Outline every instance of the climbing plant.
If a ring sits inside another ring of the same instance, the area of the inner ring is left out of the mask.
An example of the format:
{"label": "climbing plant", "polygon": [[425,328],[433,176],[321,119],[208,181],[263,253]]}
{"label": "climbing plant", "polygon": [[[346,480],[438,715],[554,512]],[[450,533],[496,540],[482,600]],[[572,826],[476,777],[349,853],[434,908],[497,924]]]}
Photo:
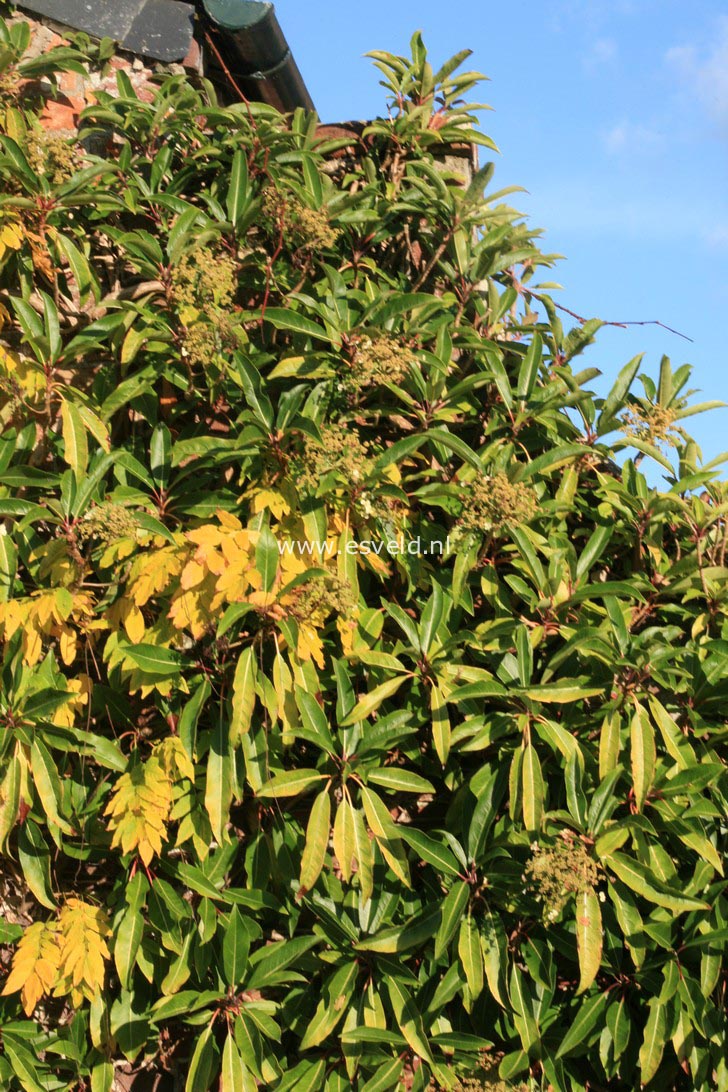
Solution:
{"label": "climbing plant", "polygon": [[161,78],[153,102],[141,102],[122,71],[116,96],[99,92],[72,138],[49,134],[39,121],[59,70],[92,59],[76,46],[29,62],[24,24],[0,24],[0,638],[3,665],[0,705],[0,1083],[4,1089],[112,1089],[119,1067],[196,1091],[428,1089],[728,1089],[725,1006],[728,635],[726,624],[727,488],[683,429],[690,414],[689,368],[663,359],[653,380],[638,357],[622,367],[611,389],[579,360],[602,325],[595,319],[566,329],[537,234],[491,185],[493,164],[469,170],[469,146],[493,149],[465,102],[480,77],[461,70],[467,51],[434,72],[418,34],[410,58],[374,53],[387,96],[386,117],[331,140],[300,110],[287,120],[260,103],[219,104],[212,86],[177,75]]}

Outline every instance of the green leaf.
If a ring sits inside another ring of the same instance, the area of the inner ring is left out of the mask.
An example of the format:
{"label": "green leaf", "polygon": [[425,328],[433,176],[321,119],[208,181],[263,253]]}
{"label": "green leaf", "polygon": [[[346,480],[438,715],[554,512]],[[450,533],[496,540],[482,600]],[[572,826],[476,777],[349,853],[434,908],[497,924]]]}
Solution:
{"label": "green leaf", "polygon": [[250,964],[253,969],[246,983],[247,989],[262,988],[271,980],[275,981],[281,973],[302,957],[313,947],[321,942],[321,938],[314,936],[299,936],[290,940],[276,941],[256,950],[250,957]]}
{"label": "green leaf", "polygon": [[651,902],[677,913],[688,912],[692,910],[710,910],[710,905],[696,898],[674,894],[654,884],[652,876],[644,866],[618,852],[612,852],[604,855],[605,865],[628,887]]}
{"label": "green leaf", "polygon": [[139,644],[124,646],[124,653],[144,674],[153,676],[170,677],[179,674],[183,665],[182,659],[178,653],[170,649],[155,645],[147,644]]}
{"label": "green leaf", "polygon": [[314,887],[323,867],[326,857],[330,834],[331,822],[331,800],[327,786],[314,800],[306,830],[305,843],[301,859],[299,898]]}
{"label": "green leaf", "polygon": [[607,1023],[612,1037],[613,1053],[615,1060],[620,1058],[626,1049],[630,1038],[632,1028],[631,1017],[626,999],[622,996],[617,1003],[612,1002],[607,1013]]}
{"label": "green leaf", "polygon": [[534,1014],[534,1008],[527,978],[515,963],[511,966],[509,992],[511,1007],[514,1013],[514,1021],[525,1052],[529,1055],[539,1044],[539,1030]]}
{"label": "green leaf", "polygon": [[227,827],[233,795],[233,759],[229,731],[229,723],[221,706],[210,741],[210,748],[208,753],[205,789],[205,808],[209,817],[212,833],[219,845],[227,841]]}
{"label": "green leaf", "polygon": [[124,989],[130,989],[133,970],[144,931],[144,917],[137,911],[128,907],[124,913],[116,931],[114,946],[114,959],[119,979]]}
{"label": "green leaf", "polygon": [[194,989],[180,992],[171,997],[161,997],[153,1005],[151,1010],[153,1023],[159,1023],[165,1020],[170,1020],[183,1015],[194,1013],[209,1006],[219,1000],[220,996],[219,991],[201,991]]}
{"label": "green leaf", "polygon": [[444,614],[444,599],[441,586],[433,580],[432,593],[423,610],[420,625],[420,649],[426,656],[437,637]]}
{"label": "green leaf", "polygon": [[74,404],[64,400],[61,405],[62,434],[64,443],[64,459],[79,477],[85,472],[88,462],[88,446],[86,430],[78,409]]}
{"label": "green leaf", "polygon": [[484,968],[490,992],[501,1007],[506,1008],[506,1002],[507,998],[505,985],[508,960],[508,944],[501,918],[489,910],[484,915],[480,928]]}
{"label": "green leaf", "polygon": [[222,891],[196,866],[182,862],[175,868],[179,878],[190,890],[204,897],[220,900],[227,903],[231,902],[226,891]]}
{"label": "green leaf", "polygon": [[643,1085],[649,1083],[657,1072],[665,1049],[667,1037],[667,1017],[665,1005],[660,1002],[659,998],[653,997],[648,1003],[649,1013],[639,1054],[640,1077]]}
{"label": "green leaf", "polygon": [[233,1035],[229,1032],[225,1040],[222,1053],[222,1059],[220,1075],[220,1087],[219,1092],[253,1092],[257,1087],[257,1081],[247,1072]]}
{"label": "green leaf", "polygon": [[87,258],[77,246],[66,236],[59,234],[56,238],[56,245],[67,261],[77,286],[80,304],[83,308],[92,290],[98,292],[98,287]]}
{"label": "green leaf", "polygon": [[17,549],[4,526],[0,534],[0,602],[7,602],[11,596],[13,584],[17,569]]}
{"label": "green leaf", "polygon": [[542,822],[544,802],[544,785],[540,762],[535,747],[529,742],[524,748],[522,764],[522,770],[523,816],[526,829],[531,832],[539,832]]}
{"label": "green leaf", "polygon": [[66,834],[73,834],[73,829],[66,819],[61,816],[61,804],[62,792],[56,764],[54,763],[48,750],[40,739],[35,738],[31,747],[31,766],[33,774],[33,779],[43,811],[48,819]]}
{"label": "green leaf", "polygon": [[232,708],[230,726],[230,743],[233,748],[238,747],[242,737],[250,731],[255,703],[255,689],[257,674],[257,664],[254,647],[250,645],[242,651],[238,660],[233,681],[232,696]]}
{"label": "green leaf", "polygon": [[407,677],[403,675],[385,681],[363,697],[341,723],[341,727],[347,727],[363,720],[379,708],[383,701],[397,692]]}
{"label": "green leaf", "polygon": [[400,767],[387,766],[369,771],[367,775],[367,783],[373,783],[383,787],[391,792],[408,792],[420,794],[430,794],[436,791],[432,783],[419,775]]}
{"label": "green leaf", "polygon": [[357,962],[352,962],[341,967],[323,983],[322,998],[299,1044],[299,1050],[304,1051],[320,1045],[331,1033],[345,1015],[347,1006],[353,994],[359,970]]}
{"label": "green leaf", "polygon": [[603,692],[603,687],[584,687],[553,684],[544,684],[530,687],[523,691],[524,696],[529,699],[543,703],[566,704],[584,700],[591,697],[600,696]]}
{"label": "green leaf", "polygon": [[616,768],[618,762],[621,743],[621,722],[619,714],[615,712],[608,712],[605,717],[600,730],[599,753],[599,775],[601,780],[605,779],[608,774]]}
{"label": "green leaf", "polygon": [[521,363],[517,381],[516,394],[519,399],[528,399],[532,394],[536,384],[543,355],[543,344],[540,335],[534,334]]}
{"label": "green leaf", "polygon": [[51,886],[50,852],[39,827],[29,818],[19,827],[17,847],[18,851],[18,860],[26,883],[34,896],[40,904],[50,909],[56,909],[56,900]]}
{"label": "green leaf", "polygon": [[226,200],[226,207],[227,217],[236,229],[247,209],[249,200],[248,192],[248,165],[246,152],[242,148],[235,151],[233,158],[230,174],[230,180]]}
{"label": "green leaf", "polygon": [[114,1068],[111,1062],[105,1060],[96,1063],[91,1070],[91,1092],[113,1092],[114,1072]]}
{"label": "green leaf", "polygon": [[228,985],[234,988],[238,987],[243,981],[248,962],[248,956],[250,945],[250,934],[238,909],[234,906],[230,912],[223,939],[222,951],[225,979]]}
{"label": "green leaf", "polygon": [[557,1059],[566,1055],[578,1047],[588,1043],[593,1032],[603,1017],[609,995],[605,993],[599,993],[580,1003],[573,1020],[558,1049],[556,1055]]}
{"label": "green leaf", "polygon": [[435,746],[435,750],[442,767],[446,765],[449,756],[452,736],[450,722],[445,698],[440,687],[433,683],[430,689],[433,742]]}
{"label": "green leaf", "polygon": [[270,307],[265,310],[265,320],[278,329],[290,331],[310,336],[329,343],[333,340],[326,331],[316,323],[299,312],[283,308]]}
{"label": "green leaf", "polygon": [[402,1071],[404,1062],[398,1057],[385,1062],[377,1068],[373,1074],[361,1087],[361,1092],[391,1092],[398,1084]]}
{"label": "green leaf", "polygon": [[412,1050],[424,1060],[434,1066],[434,1060],[430,1051],[424,1026],[420,1013],[411,996],[397,980],[386,975],[384,979],[392,1009],[399,1029]]}
{"label": "green leaf", "polygon": [[405,925],[392,927],[381,930],[372,937],[367,937],[355,944],[356,950],[386,953],[393,953],[402,952],[414,947],[419,947],[426,943],[432,936],[434,931],[439,925],[441,916],[439,907],[434,910],[426,909]]}
{"label": "green leaf", "polygon": [[152,433],[150,448],[151,471],[155,484],[161,492],[166,492],[169,485],[172,456],[172,441],[170,432],[166,424],[160,423],[155,428]]}
{"label": "green leaf", "polygon": [[601,436],[617,427],[616,417],[625,404],[626,397],[639,370],[645,354],[641,353],[628,362],[620,371],[614,384],[603,404],[597,422],[597,434]]}
{"label": "green leaf", "polygon": [[41,1085],[41,1075],[37,1069],[33,1056],[23,1043],[6,1032],[3,1037],[3,1048],[12,1068],[12,1072],[17,1078],[25,1092],[44,1092],[45,1082]]}
{"label": "green leaf", "polygon": [[297,687],[295,691],[297,704],[299,709],[304,727],[313,739],[319,741],[319,745],[326,750],[333,750],[334,744],[326,714],[314,695]]}
{"label": "green leaf", "polygon": [[360,809],[354,809],[354,852],[358,866],[358,876],[362,900],[365,904],[371,898],[373,891],[373,874],[374,858],[372,844],[368,836],[363,814]]}
{"label": "green leaf", "polygon": [[396,827],[386,807],[380,797],[364,786],[361,790],[362,798],[367,821],[382,854],[392,870],[405,886],[410,887],[409,872],[406,859],[401,842],[403,831]]}
{"label": "green leaf", "polygon": [[465,882],[456,882],[451,888],[441,906],[441,920],[435,936],[434,956],[437,961],[446,951],[457,930],[468,902],[470,891],[470,885]]}
{"label": "green leaf", "polygon": [[327,1067],[327,1059],[323,1057],[313,1061],[302,1061],[285,1073],[276,1087],[276,1092],[314,1092],[318,1092],[322,1088],[322,1084]]}
{"label": "green leaf", "polygon": [[279,559],[279,552],[277,540],[268,527],[263,527],[255,551],[255,562],[256,570],[260,574],[262,582],[262,591],[270,592],[275,581]]}
{"label": "green leaf", "polygon": [[637,706],[631,722],[630,733],[631,755],[631,765],[636,807],[639,813],[643,810],[644,804],[652,785],[654,778],[656,758],[654,731],[647,712],[641,706]]}
{"label": "green leaf", "polygon": [[261,797],[285,798],[295,796],[323,780],[325,775],[311,769],[300,769],[286,771],[273,777],[259,789],[257,795]]}
{"label": "green leaf", "polygon": [[430,864],[439,871],[454,876],[459,876],[461,869],[454,856],[442,841],[432,837],[416,828],[408,825],[403,825],[400,829],[401,836],[416,852],[422,860]]}
{"label": "green leaf", "polygon": [[458,945],[458,953],[467,981],[469,996],[467,1007],[471,1009],[473,1003],[479,996],[483,989],[484,983],[484,970],[479,931],[472,918],[469,914],[462,919],[460,926]]}
{"label": "green leaf", "polygon": [[337,807],[333,831],[333,847],[344,882],[349,883],[352,873],[352,863],[355,858],[356,848],[355,841],[354,810],[346,794]]}
{"label": "green leaf", "polygon": [[219,1054],[213,1034],[213,1028],[210,1026],[205,1028],[197,1040],[189,1065],[185,1087],[185,1092],[206,1092],[210,1088],[218,1070],[218,1058]]}
{"label": "green leaf", "polygon": [[468,830],[467,849],[469,859],[474,861],[479,858],[488,832],[494,821],[499,807],[507,788],[507,772],[503,766],[490,770],[486,766],[470,782],[468,804],[475,793],[475,803],[470,812],[470,825]]}

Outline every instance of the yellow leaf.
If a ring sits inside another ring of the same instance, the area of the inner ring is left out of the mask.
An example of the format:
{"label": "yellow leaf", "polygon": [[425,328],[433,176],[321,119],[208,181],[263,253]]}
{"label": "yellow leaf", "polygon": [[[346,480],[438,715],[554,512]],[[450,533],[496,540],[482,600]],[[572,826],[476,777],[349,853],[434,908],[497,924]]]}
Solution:
{"label": "yellow leaf", "polygon": [[23,637],[23,645],[24,659],[28,665],[35,665],[41,657],[42,653],[42,642],[40,633],[37,629],[29,628],[25,630]]}
{"label": "yellow leaf", "polygon": [[602,951],[602,920],[598,896],[590,886],[576,895],[576,931],[580,973],[580,980],[577,994],[583,993],[591,985],[600,967]]}
{"label": "yellow leaf", "polygon": [[102,989],[105,975],[105,961],[111,957],[105,939],[111,932],[109,921],[104,911],[73,896],[61,910],[58,921],[60,956],[60,977],[54,993],[57,997],[70,992],[73,1003],[77,1005],[85,998],[92,1001]]}
{"label": "yellow leaf", "polygon": [[22,231],[19,224],[7,223],[0,229],[0,256],[1,258],[6,250],[17,250],[22,246],[23,238]]}
{"label": "yellow leaf", "polygon": [[109,828],[113,833],[111,848],[119,846],[124,854],[137,851],[145,865],[149,865],[155,853],[160,854],[166,835],[166,824],[172,803],[172,794],[170,780],[158,757],[152,756],[144,763],[138,763],[118,780],[104,814],[109,815]]}
{"label": "yellow leaf", "polygon": [[252,501],[252,511],[256,514],[264,511],[269,510],[276,519],[280,520],[291,511],[290,505],[284,496],[278,491],[267,489],[259,489],[253,494]]}
{"label": "yellow leaf", "polygon": [[84,706],[88,704],[88,700],[93,688],[93,682],[87,674],[82,673],[71,679],[66,679],[66,686],[71,695],[66,702],[55,711],[52,717],[52,724],[61,727],[70,727],[74,725],[76,716],[80,713]]}
{"label": "yellow leaf", "polygon": [[182,572],[180,579],[180,585],[182,589],[187,590],[195,587],[203,581],[208,571],[204,565],[193,559],[186,564]]}
{"label": "yellow leaf", "polygon": [[297,648],[297,654],[300,659],[304,661],[313,659],[319,668],[324,669],[324,651],[322,642],[316,630],[304,622],[299,625]]}
{"label": "yellow leaf", "polygon": [[67,666],[73,663],[76,656],[77,642],[77,635],[75,630],[65,623],[61,629],[59,643],[59,648],[62,661]]}
{"label": "yellow leaf", "polygon": [[64,401],[61,407],[62,433],[64,444],[64,457],[69,466],[79,475],[85,471],[88,461],[88,446],[86,430],[78,409],[74,404]]}
{"label": "yellow leaf", "polygon": [[145,633],[145,625],[143,616],[141,611],[135,604],[130,603],[124,619],[124,627],[130,641],[135,644],[139,644],[143,642]]}
{"label": "yellow leaf", "polygon": [[194,782],[195,772],[194,767],[181,739],[177,736],[169,736],[154,747],[153,754],[161,763],[166,775],[171,782],[175,783],[181,778],[186,778]]}
{"label": "yellow leaf", "polygon": [[232,531],[242,531],[243,529],[242,525],[239,520],[230,513],[222,509],[217,509],[215,514],[222,527]]}
{"label": "yellow leaf", "polygon": [[61,956],[55,922],[36,922],[27,929],[19,942],[13,958],[11,971],[1,993],[7,995],[20,991],[23,1007],[27,1016],[31,1015],[41,997],[51,991],[58,981]]}
{"label": "yellow leaf", "polygon": [[137,606],[142,607],[154,596],[164,591],[174,577],[178,576],[182,568],[182,557],[177,547],[169,547],[156,549],[135,559],[132,566],[127,587]]}

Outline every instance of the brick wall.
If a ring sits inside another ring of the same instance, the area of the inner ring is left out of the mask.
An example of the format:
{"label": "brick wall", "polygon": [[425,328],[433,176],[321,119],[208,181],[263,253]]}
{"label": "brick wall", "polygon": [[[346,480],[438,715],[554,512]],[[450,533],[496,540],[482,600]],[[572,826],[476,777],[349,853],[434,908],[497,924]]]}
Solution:
{"label": "brick wall", "polygon": [[[116,72],[121,70],[125,72],[140,99],[147,102],[152,101],[154,90],[151,78],[159,71],[176,73],[199,70],[199,51],[193,42],[194,49],[182,65],[147,65],[142,58],[120,52],[109,61],[104,72],[90,71],[85,75],[73,72],[63,72],[58,77],[58,94],[48,98],[40,121],[48,132],[71,136],[77,131],[80,112],[95,101],[96,92],[101,91],[117,96]],[[63,36],[63,28],[25,16],[15,15],[11,21],[28,23],[31,30],[31,43],[27,57],[36,57],[55,47],[69,44]]]}
{"label": "brick wall", "polygon": [[[80,112],[94,102],[96,93],[101,90],[117,96],[116,72],[124,70],[141,101],[152,101],[154,94],[153,76],[158,73],[201,73],[203,64],[199,44],[193,39],[191,51],[181,64],[148,64],[140,57],[120,52],[110,60],[104,74],[90,70],[85,76],[72,72],[61,73],[58,78],[59,92],[48,99],[40,119],[47,132],[71,136],[77,131]],[[345,122],[336,124],[320,124],[316,131],[321,140],[348,138],[351,143],[334,154],[325,169],[334,175],[367,149],[367,140],[362,136],[367,122]],[[470,182],[478,165],[477,147],[464,143],[459,145],[444,146],[435,154],[444,169],[459,175],[464,186]],[[28,57],[38,56],[56,46],[69,44],[63,36],[63,28],[23,15],[16,15],[12,21],[23,20],[29,24],[32,37]]]}

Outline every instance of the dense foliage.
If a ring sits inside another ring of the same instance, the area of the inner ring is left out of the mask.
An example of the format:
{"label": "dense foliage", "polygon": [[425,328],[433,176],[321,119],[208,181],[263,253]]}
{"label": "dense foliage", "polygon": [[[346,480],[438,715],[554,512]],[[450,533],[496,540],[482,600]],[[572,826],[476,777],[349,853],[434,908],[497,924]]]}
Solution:
{"label": "dense foliage", "polygon": [[210,87],[169,76],[150,105],[138,100],[122,72],[116,99],[104,94],[84,114],[82,143],[45,133],[37,118],[54,85],[37,74],[79,63],[72,48],[24,66],[25,30],[0,27],[0,387],[0,607],[1,1087],[111,1090],[115,1063],[184,1074],[188,1091],[462,1089],[726,1089],[726,847],[727,491],[682,429],[689,369],[662,361],[656,383],[628,362],[606,398],[588,389],[598,372],[573,368],[601,323],[565,328],[538,271],[552,264],[521,217],[488,190],[492,164],[465,179],[451,145],[490,145],[461,101],[479,77],[458,72],[464,53],[433,74],[417,34],[410,59],[374,54],[390,99],[388,118],[371,122],[352,153],[345,139],[317,145],[315,119],[297,112],[290,125],[265,105],[219,106]]}

